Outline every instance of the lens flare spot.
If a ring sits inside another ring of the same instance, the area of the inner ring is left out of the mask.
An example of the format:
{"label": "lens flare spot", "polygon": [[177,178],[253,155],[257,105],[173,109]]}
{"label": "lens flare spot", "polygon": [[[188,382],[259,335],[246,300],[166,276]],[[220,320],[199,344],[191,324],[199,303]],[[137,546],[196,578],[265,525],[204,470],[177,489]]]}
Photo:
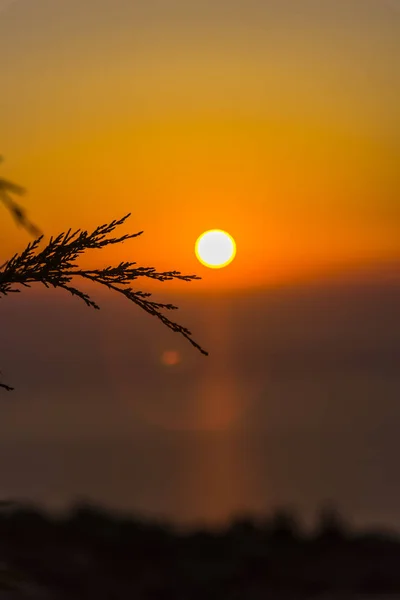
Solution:
{"label": "lens flare spot", "polygon": [[161,360],[162,364],[169,367],[178,365],[181,361],[181,357],[179,352],[174,350],[167,350],[162,353]]}

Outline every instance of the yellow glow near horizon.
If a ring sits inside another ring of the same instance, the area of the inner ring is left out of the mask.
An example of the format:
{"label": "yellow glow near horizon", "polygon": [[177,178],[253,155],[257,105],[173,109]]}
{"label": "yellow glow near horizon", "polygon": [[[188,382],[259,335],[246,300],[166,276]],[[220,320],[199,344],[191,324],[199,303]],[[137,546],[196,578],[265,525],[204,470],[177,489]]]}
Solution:
{"label": "yellow glow near horizon", "polygon": [[195,252],[198,259],[202,264],[210,268],[221,268],[226,266],[232,262],[236,254],[236,243],[232,236],[228,233],[222,230],[214,229],[215,230],[210,230],[200,235],[196,242],[195,248]]}

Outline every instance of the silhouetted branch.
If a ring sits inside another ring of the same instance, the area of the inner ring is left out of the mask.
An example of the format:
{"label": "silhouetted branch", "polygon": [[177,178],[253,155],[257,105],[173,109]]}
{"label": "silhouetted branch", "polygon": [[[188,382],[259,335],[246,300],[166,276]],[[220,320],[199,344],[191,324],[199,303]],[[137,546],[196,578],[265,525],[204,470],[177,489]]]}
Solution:
{"label": "silhouetted branch", "polygon": [[[115,266],[111,266],[101,269],[88,270],[77,268],[76,262],[80,255],[89,249],[99,249],[137,237],[143,233],[126,234],[119,237],[110,237],[111,233],[119,226],[123,224],[130,215],[129,214],[119,219],[98,227],[91,233],[80,230],[74,232],[68,231],[50,239],[47,245],[40,252],[38,249],[43,235],[30,243],[22,253],[16,254],[0,268],[0,296],[22,291],[17,286],[30,287],[32,283],[41,283],[47,287],[61,288],[84,301],[86,305],[99,310],[97,303],[86,293],[72,285],[72,279],[78,277],[98,283],[124,296],[149,314],[157,318],[171,330],[180,334],[204,355],[208,354],[198,343],[193,340],[191,331],[168,318],[162,311],[178,309],[175,305],[161,303],[150,300],[151,294],[146,292],[134,290],[131,286],[133,281],[145,277],[163,282],[174,279],[189,281],[202,279],[195,275],[184,275],[177,271],[158,272],[154,267],[138,267],[135,262],[122,262]],[[0,386],[8,390],[13,389],[1,383]]]}

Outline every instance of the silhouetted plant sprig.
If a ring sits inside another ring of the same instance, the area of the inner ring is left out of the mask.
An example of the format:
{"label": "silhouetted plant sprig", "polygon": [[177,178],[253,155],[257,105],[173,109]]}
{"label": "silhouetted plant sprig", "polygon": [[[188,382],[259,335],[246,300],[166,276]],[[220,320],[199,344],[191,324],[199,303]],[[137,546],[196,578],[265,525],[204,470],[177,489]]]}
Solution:
{"label": "silhouetted plant sprig", "polygon": [[[140,267],[134,262],[121,262],[116,266],[109,266],[102,269],[93,269],[89,270],[78,268],[75,261],[88,249],[100,249],[113,244],[118,244],[141,235],[142,231],[132,234],[126,234],[119,237],[109,237],[116,228],[123,224],[130,215],[130,213],[119,219],[98,227],[91,233],[82,230],[68,231],[50,239],[47,245],[39,252],[39,246],[43,238],[43,235],[31,242],[22,253],[16,254],[0,268],[0,296],[22,291],[17,286],[30,287],[32,283],[41,283],[47,287],[61,288],[84,301],[86,305],[95,309],[100,308],[96,302],[86,293],[71,284],[73,278],[79,277],[102,285],[124,296],[149,314],[157,318],[171,330],[180,334],[204,355],[208,354],[198,343],[193,340],[191,331],[168,318],[162,311],[175,310],[179,307],[169,303],[162,303],[150,300],[151,293],[134,290],[131,285],[135,280],[145,277],[163,282],[174,279],[190,282],[201,278],[195,275],[185,275],[177,271],[158,272],[154,267]],[[10,390],[10,386],[0,383],[0,387]]]}

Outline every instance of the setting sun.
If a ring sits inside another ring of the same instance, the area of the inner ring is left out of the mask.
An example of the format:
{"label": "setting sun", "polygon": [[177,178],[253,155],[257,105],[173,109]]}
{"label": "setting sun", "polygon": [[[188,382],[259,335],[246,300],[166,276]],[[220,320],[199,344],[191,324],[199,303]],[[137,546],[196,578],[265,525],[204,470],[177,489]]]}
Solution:
{"label": "setting sun", "polygon": [[198,260],[204,265],[211,268],[221,268],[227,266],[234,258],[236,254],[236,244],[231,235],[224,231],[215,229],[205,232],[199,236],[196,242],[195,251]]}

